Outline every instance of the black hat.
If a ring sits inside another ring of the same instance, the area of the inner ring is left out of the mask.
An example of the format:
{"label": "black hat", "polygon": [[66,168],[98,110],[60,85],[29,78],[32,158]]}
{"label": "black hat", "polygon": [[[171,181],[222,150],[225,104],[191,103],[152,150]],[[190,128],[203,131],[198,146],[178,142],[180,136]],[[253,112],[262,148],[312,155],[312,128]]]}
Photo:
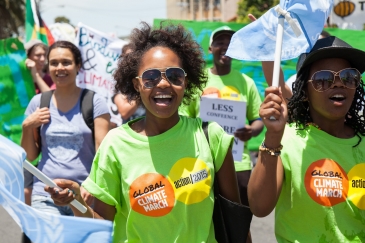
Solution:
{"label": "black hat", "polygon": [[330,37],[323,38],[318,40],[309,53],[304,53],[300,55],[296,68],[298,73],[301,69],[316,61],[327,58],[341,58],[349,61],[352,67],[358,69],[362,74],[365,70],[365,52],[361,50],[353,48],[352,46],[340,39],[331,35]]}

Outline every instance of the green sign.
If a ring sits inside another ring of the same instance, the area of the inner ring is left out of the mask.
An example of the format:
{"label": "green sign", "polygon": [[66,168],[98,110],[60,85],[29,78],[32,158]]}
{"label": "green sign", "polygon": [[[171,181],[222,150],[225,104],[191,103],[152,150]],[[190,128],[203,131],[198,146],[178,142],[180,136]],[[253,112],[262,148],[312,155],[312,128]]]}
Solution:
{"label": "green sign", "polygon": [[6,39],[0,40],[0,134],[8,138],[18,144],[20,144],[20,141],[22,129],[21,125],[24,119],[24,112],[30,100],[35,94],[35,90],[31,75],[25,64],[26,55],[23,44],[19,39],[15,38]]}

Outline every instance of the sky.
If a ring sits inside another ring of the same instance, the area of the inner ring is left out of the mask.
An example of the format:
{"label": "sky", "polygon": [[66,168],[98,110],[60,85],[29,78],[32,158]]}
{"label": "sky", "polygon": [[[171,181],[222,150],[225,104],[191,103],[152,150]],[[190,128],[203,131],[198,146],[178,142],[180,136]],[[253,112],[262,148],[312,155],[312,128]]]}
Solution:
{"label": "sky", "polygon": [[106,33],[114,33],[119,37],[128,36],[133,28],[138,27],[140,22],[144,21],[152,25],[154,19],[166,19],[166,0],[42,0],[40,4],[40,9],[42,18],[48,26],[54,23],[54,19],[59,16],[63,16],[69,18],[72,25],[76,25],[80,22],[93,28]]}

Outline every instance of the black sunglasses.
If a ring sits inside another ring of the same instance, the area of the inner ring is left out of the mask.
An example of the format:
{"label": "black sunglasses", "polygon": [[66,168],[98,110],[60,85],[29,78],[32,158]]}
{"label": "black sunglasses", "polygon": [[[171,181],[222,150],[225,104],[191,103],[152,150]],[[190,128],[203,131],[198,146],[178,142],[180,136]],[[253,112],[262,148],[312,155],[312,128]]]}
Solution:
{"label": "black sunglasses", "polygon": [[185,82],[185,78],[187,75],[183,69],[182,68],[174,67],[167,67],[165,71],[161,71],[158,69],[148,69],[143,72],[141,76],[137,76],[136,78],[141,78],[144,86],[146,88],[152,88],[158,85],[158,84],[162,79],[162,74],[165,74],[165,76],[168,82],[173,85],[178,86],[183,86],[184,82]]}
{"label": "black sunglasses", "polygon": [[349,89],[355,89],[359,86],[361,79],[361,75],[359,71],[357,69],[353,68],[347,68],[336,72],[329,70],[321,70],[314,73],[311,78],[308,82],[311,82],[314,89],[319,92],[322,92],[327,90],[330,89],[335,82],[335,77],[338,76],[345,87]]}

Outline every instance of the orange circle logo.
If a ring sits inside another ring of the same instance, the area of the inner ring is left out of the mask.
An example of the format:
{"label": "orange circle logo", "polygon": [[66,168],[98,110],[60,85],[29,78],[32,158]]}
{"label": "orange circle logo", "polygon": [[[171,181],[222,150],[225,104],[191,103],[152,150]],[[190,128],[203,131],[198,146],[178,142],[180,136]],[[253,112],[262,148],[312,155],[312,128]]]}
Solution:
{"label": "orange circle logo", "polygon": [[209,87],[205,89],[204,90],[202,96],[204,96],[216,98],[221,98],[221,95],[219,89],[218,89],[214,87]]}
{"label": "orange circle logo", "polygon": [[154,217],[158,217],[163,216],[169,213],[173,208],[175,204],[175,199],[174,190],[171,185],[168,179],[161,175],[156,173],[149,173],[139,176],[131,185],[129,191],[130,204],[132,209],[137,212],[144,215]]}
{"label": "orange circle logo", "polygon": [[337,163],[330,159],[322,159],[312,163],[308,168],[305,175],[305,185],[307,192],[312,199],[319,204],[325,206],[333,206],[340,203],[345,201],[347,197],[348,191],[348,179],[346,174],[342,167]]}

